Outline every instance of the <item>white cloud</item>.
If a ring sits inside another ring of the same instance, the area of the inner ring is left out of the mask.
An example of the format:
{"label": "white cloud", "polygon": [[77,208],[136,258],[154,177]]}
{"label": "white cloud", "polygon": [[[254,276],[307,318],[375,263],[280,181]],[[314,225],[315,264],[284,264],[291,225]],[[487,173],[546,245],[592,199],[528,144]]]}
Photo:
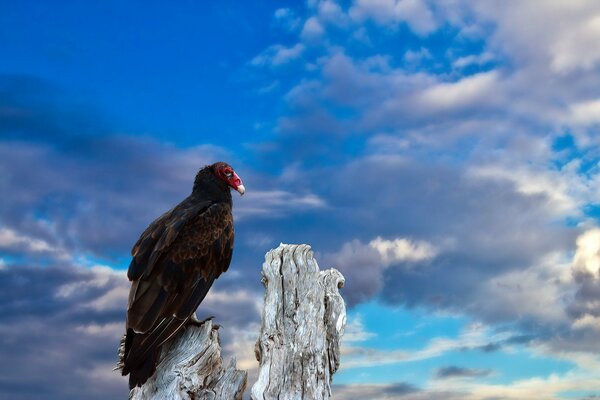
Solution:
{"label": "white cloud", "polygon": [[382,25],[394,25],[403,22],[407,24],[416,33],[420,35],[426,35],[434,31],[437,27],[433,14],[426,4],[420,0],[356,0],[349,11],[350,17],[356,21],[361,22],[367,19],[371,19]]}
{"label": "white cloud", "polygon": [[369,339],[372,339],[378,335],[374,332],[368,331],[365,326],[361,315],[357,315],[349,319],[344,331],[343,339],[342,339],[344,343],[363,342]]}
{"label": "white cloud", "polygon": [[590,314],[586,314],[578,318],[574,321],[572,327],[576,330],[586,329],[590,328],[596,332],[600,332],[600,317],[591,315]]}
{"label": "white cloud", "polygon": [[570,298],[575,289],[570,272],[568,259],[560,254],[551,254],[531,266],[498,275],[483,283],[479,289],[478,299],[477,303],[471,305],[472,310],[485,310],[486,315],[499,320],[514,320],[531,319],[547,325],[557,325],[570,322],[565,310],[566,299]]}
{"label": "white cloud", "polygon": [[550,45],[552,57],[552,67],[555,71],[562,72],[569,72],[573,70],[584,69],[590,69],[598,65],[600,61],[600,49],[598,45],[600,41],[600,17],[598,8],[596,12],[589,15],[581,15],[581,17],[561,29],[561,35],[557,38],[556,42]]}
{"label": "white cloud", "polygon": [[[252,323],[242,328],[235,326],[226,326],[226,335],[230,338],[227,342],[224,348],[226,356],[233,356],[236,360],[238,369],[247,370],[249,374],[248,381],[250,386],[256,381],[258,374],[258,368],[259,364],[254,351],[256,342],[260,331],[260,324],[256,323]],[[225,334],[225,328],[220,332]]]}
{"label": "white cloud", "polygon": [[472,178],[505,180],[513,183],[518,192],[528,196],[538,196],[540,200],[540,206],[546,207],[549,213],[558,217],[572,216],[570,217],[580,216],[584,205],[593,200],[596,191],[594,178],[579,173],[580,160],[575,159],[558,168],[551,164],[551,150],[545,148],[546,155],[542,154],[533,160],[529,155],[525,160],[515,153],[505,159],[499,158],[495,163],[475,164],[468,167],[468,173]]}
{"label": "white cloud", "polygon": [[319,3],[318,8],[318,17],[321,22],[336,25],[343,25],[346,23],[347,17],[342,9],[339,4],[334,1],[330,0],[324,0]]}
{"label": "white cloud", "polygon": [[388,267],[399,262],[415,262],[433,259],[437,255],[438,251],[434,246],[427,242],[423,241],[413,241],[403,238],[397,238],[393,240],[385,240],[380,237],[377,237],[369,243],[369,246],[374,249],[379,253],[383,266]]}
{"label": "white cloud", "polygon": [[577,246],[573,261],[573,270],[576,272],[580,272],[588,274],[597,279],[600,277],[600,229],[594,228],[585,232],[578,237],[576,243]]}
{"label": "white cloud", "polygon": [[92,309],[99,312],[109,310],[126,310],[130,284],[124,271],[118,271],[106,266],[95,265],[87,268],[81,268],[80,274],[82,278],[57,287],[54,294],[56,298],[65,299],[74,298],[83,292],[84,293],[94,289],[102,289],[100,294],[86,302],[78,304],[80,307],[85,308]]}
{"label": "white cloud", "polygon": [[250,63],[254,66],[271,66],[276,67],[290,62],[300,57],[302,54],[305,48],[303,44],[299,43],[291,47],[287,47],[280,45],[272,45],[260,54],[253,58]]}
{"label": "white cloud", "polygon": [[289,8],[278,8],[274,13],[274,17],[277,22],[285,28],[290,31],[294,31],[300,27],[301,21],[294,11]]}
{"label": "white cloud", "polygon": [[21,234],[14,230],[9,228],[0,228],[0,248],[27,252],[31,253],[48,254],[62,260],[67,260],[71,257],[65,249],[52,245],[46,241],[36,238]]}
{"label": "white cloud", "polygon": [[239,304],[252,305],[255,310],[258,316],[262,310],[263,302],[262,296],[256,294],[245,290],[238,290],[234,292],[228,291],[219,291],[211,289],[202,303],[202,307],[223,308],[230,307],[234,307]]}
{"label": "white cloud", "polygon": [[244,195],[245,199],[239,202],[234,209],[234,215],[244,218],[256,216],[275,217],[296,212],[303,212],[307,210],[323,208],[327,206],[326,202],[318,196],[312,193],[304,194],[298,194],[280,190],[264,190],[262,191],[256,190],[254,191],[249,191]]}
{"label": "white cloud", "polygon": [[278,19],[282,19],[287,17],[293,13],[291,9],[287,8],[280,8],[276,10],[274,14],[274,17]]}
{"label": "white cloud", "polygon": [[113,338],[122,336],[124,332],[124,328],[125,326],[124,322],[113,322],[105,324],[92,323],[85,325],[76,326],[75,330],[84,334],[92,336],[104,336]]}
{"label": "white cloud", "polygon": [[576,102],[570,105],[568,115],[565,122],[571,123],[578,126],[583,125],[587,125],[596,124],[600,123],[600,99],[594,99],[596,100]]}
{"label": "white cloud", "polygon": [[[416,263],[430,260],[436,257],[439,251],[435,246],[428,242],[403,238],[397,238],[390,240],[386,240],[380,237],[376,237],[367,244],[354,240],[343,244],[340,250],[333,255],[329,255],[329,258],[336,261],[341,267],[356,264],[356,260],[370,261],[371,267],[387,268],[398,263]],[[361,265],[360,268],[368,267],[366,265]]]}
{"label": "white cloud", "polygon": [[453,381],[433,382],[429,386],[429,390],[447,390],[457,392],[469,393],[462,398],[469,400],[481,400],[493,398],[501,398],[504,400],[522,400],[527,399],[554,400],[561,397],[564,392],[570,391],[585,392],[589,391],[594,392],[600,390],[600,385],[596,377],[586,371],[570,371],[563,374],[553,373],[545,377],[535,377],[516,380],[508,383],[498,384],[490,384],[477,381]]}
{"label": "white cloud", "polygon": [[485,64],[494,60],[494,55],[490,52],[487,51],[480,54],[474,55],[470,55],[458,58],[451,63],[454,68],[464,68],[473,65],[481,65]]}
{"label": "white cloud", "polygon": [[300,36],[306,40],[314,40],[319,38],[323,35],[325,31],[323,27],[317,18],[313,16],[313,17],[308,18],[304,24],[302,31]]}
{"label": "white cloud", "polygon": [[467,30],[487,33],[489,46],[500,51],[514,61],[527,64],[534,64],[538,67],[557,73],[561,73],[592,68],[600,61],[600,51],[596,45],[600,34],[600,4],[593,0],[561,1],[548,1],[544,2],[512,0],[500,3],[496,2],[475,2],[467,0],[461,0],[441,4],[438,9],[439,17]]}
{"label": "white cloud", "polygon": [[430,261],[437,256],[439,249],[429,242],[404,238],[397,238],[389,240],[377,237],[366,244],[356,239],[349,242],[344,243],[338,251],[323,254],[323,265],[339,268],[346,278],[346,288],[345,293],[346,299],[350,304],[368,299],[376,295],[383,286],[384,269],[397,267],[407,269],[412,269]]}
{"label": "white cloud", "polygon": [[341,368],[345,369],[360,368],[410,362],[436,358],[453,351],[483,347],[491,342],[497,342],[509,338],[511,334],[507,332],[494,333],[492,329],[480,323],[473,323],[466,326],[456,338],[440,337],[434,337],[423,347],[419,349],[382,350],[374,348],[349,345],[342,345],[342,352],[343,360]]}
{"label": "white cloud", "polygon": [[424,60],[429,60],[433,58],[430,51],[426,48],[422,47],[417,51],[409,50],[404,54],[404,60],[409,64],[415,65],[419,63]]}
{"label": "white cloud", "polygon": [[494,89],[499,86],[499,76],[497,71],[490,71],[463,78],[455,82],[437,84],[426,89],[418,95],[417,104],[423,108],[432,108],[435,110],[448,110],[462,108],[479,104],[492,102],[497,99],[498,91]]}

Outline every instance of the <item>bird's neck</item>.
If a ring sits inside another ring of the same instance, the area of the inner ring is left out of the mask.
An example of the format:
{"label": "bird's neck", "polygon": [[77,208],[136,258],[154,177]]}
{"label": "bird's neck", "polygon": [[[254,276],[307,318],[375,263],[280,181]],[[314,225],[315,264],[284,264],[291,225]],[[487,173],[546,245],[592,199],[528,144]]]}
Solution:
{"label": "bird's neck", "polygon": [[209,200],[215,202],[224,202],[232,205],[232,200],[231,191],[229,187],[226,183],[219,179],[210,172],[203,173],[203,171],[198,173],[195,181],[191,197],[199,201],[204,201]]}

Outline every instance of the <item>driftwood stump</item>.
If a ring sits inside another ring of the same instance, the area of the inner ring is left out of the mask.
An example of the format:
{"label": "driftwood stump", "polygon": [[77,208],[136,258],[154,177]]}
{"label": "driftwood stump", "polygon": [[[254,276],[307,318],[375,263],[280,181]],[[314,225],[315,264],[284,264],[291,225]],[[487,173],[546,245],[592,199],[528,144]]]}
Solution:
{"label": "driftwood stump", "polygon": [[331,395],[331,378],[339,366],[339,342],[344,330],[346,317],[344,302],[337,289],[343,286],[344,278],[336,269],[320,271],[309,245],[282,245],[266,254],[262,270],[263,280],[266,289],[261,329],[255,350],[260,366],[258,381],[252,387],[252,400],[313,400],[329,399]]}
{"label": "driftwood stump", "polygon": [[[325,400],[331,397],[331,378],[339,366],[339,343],[345,327],[346,317],[344,301],[337,290],[344,285],[344,277],[335,269],[320,271],[309,245],[281,245],[266,254],[262,271],[263,283],[266,289],[261,329],[255,350],[260,366],[258,380],[252,388],[252,400]],[[241,400],[246,386],[247,372],[236,370],[235,360],[231,360],[227,367],[223,367],[217,329],[208,321],[201,326],[188,326],[173,339],[163,346],[156,372],[142,387],[133,389],[130,393],[129,400]]]}
{"label": "driftwood stump", "polygon": [[163,346],[156,371],[150,379],[141,387],[133,389],[130,393],[129,400],[241,400],[246,386],[247,372],[236,370],[235,360],[230,360],[228,367],[223,367],[217,329],[214,328],[211,321],[207,321],[201,327],[189,325],[172,340]]}

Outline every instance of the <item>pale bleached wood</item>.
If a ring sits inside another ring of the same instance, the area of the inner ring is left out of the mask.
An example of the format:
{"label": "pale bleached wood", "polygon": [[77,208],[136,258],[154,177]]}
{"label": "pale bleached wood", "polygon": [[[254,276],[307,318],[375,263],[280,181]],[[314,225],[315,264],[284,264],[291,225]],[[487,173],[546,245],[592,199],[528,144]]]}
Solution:
{"label": "pale bleached wood", "polygon": [[[344,301],[337,290],[344,285],[344,277],[335,269],[320,271],[309,245],[282,245],[266,254],[262,272],[263,282],[266,288],[260,335],[255,348],[260,367],[258,379],[252,389],[252,399],[257,400],[323,400],[331,398],[331,378],[338,368],[340,361],[339,344],[344,331],[346,316]],[[199,326],[190,325],[163,346],[156,372],[141,388],[136,388],[130,392],[130,400],[241,400],[246,386],[247,372],[237,370],[233,359],[225,368],[221,358],[218,334],[210,320]]]}
{"label": "pale bleached wood", "polygon": [[331,378],[339,366],[339,342],[344,331],[346,316],[344,302],[337,289],[344,285],[344,277],[336,270],[320,271],[309,245],[288,245],[282,244],[277,248],[270,251],[266,255],[262,270],[265,293],[261,330],[255,349],[260,366],[258,379],[252,389],[252,400],[322,400],[331,398]]}
{"label": "pale bleached wood", "polygon": [[224,368],[218,334],[211,321],[207,321],[200,326],[189,325],[172,340],[168,342],[163,346],[156,372],[142,387],[134,388],[130,393],[129,400],[241,400],[246,386],[247,372],[236,370],[235,360],[231,360],[228,365]]}

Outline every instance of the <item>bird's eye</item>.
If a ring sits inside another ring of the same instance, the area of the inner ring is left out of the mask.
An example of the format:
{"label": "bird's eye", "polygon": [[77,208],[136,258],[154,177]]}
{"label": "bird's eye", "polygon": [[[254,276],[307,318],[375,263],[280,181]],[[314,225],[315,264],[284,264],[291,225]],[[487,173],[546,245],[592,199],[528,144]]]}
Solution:
{"label": "bird's eye", "polygon": [[230,170],[226,170],[225,169],[224,174],[229,180],[233,175],[233,172]]}

